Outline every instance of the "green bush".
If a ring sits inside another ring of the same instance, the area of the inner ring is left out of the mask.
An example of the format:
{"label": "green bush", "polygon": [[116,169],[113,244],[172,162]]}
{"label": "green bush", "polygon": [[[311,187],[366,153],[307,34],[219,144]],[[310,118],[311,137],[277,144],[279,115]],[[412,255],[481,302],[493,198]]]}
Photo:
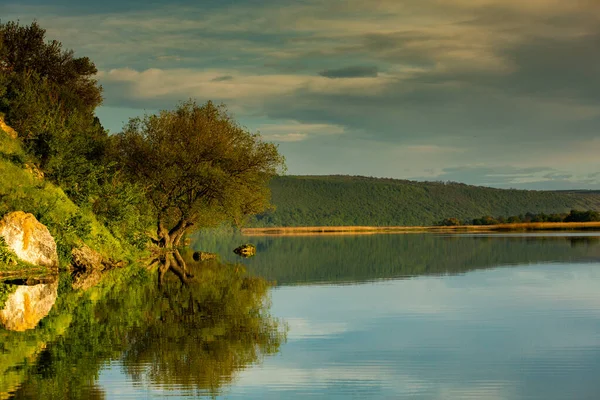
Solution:
{"label": "green bush", "polygon": [[4,238],[0,235],[0,264],[11,265],[12,265],[16,264],[18,260],[16,256],[10,249],[7,245]]}

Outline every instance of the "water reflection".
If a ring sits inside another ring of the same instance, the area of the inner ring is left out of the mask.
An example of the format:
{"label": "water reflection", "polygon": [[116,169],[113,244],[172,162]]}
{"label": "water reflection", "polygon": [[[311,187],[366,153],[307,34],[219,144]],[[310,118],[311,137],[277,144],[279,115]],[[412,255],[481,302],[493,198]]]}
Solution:
{"label": "water reflection", "polygon": [[557,264],[488,269],[454,276],[423,276],[415,278],[364,283],[357,285],[280,286],[273,294],[273,312],[290,322],[288,342],[282,351],[283,356],[267,360],[264,365],[250,370],[237,381],[226,398],[301,399],[313,396],[330,399],[356,398],[407,399],[596,399],[600,397],[600,386],[597,377],[600,372],[600,264]]}
{"label": "water reflection", "polygon": [[154,286],[147,286],[146,291],[141,297],[145,299],[156,299],[143,308],[144,325],[128,331],[126,335],[128,346],[122,358],[126,372],[137,382],[147,382],[159,386],[173,386],[193,394],[217,394],[223,385],[231,382],[236,372],[250,364],[258,362],[263,356],[276,353],[283,339],[276,320],[271,319],[263,303],[269,286],[260,278],[244,277],[240,266],[227,266],[212,262],[202,265],[195,273],[195,279],[187,280],[183,286],[175,280],[166,280],[159,290]]}
{"label": "water reflection", "polygon": [[[477,269],[493,267],[499,265],[514,265],[544,262],[586,262],[592,260],[600,260],[600,243],[598,233],[579,233],[575,234],[555,233],[473,235],[395,234],[340,236],[274,237],[264,236],[260,237],[216,236],[208,232],[200,232],[193,239],[192,246],[197,250],[217,252],[226,260],[242,262],[248,266],[250,272],[276,282],[280,285],[315,283],[352,283],[424,275],[442,275],[463,273]],[[230,253],[239,241],[250,241],[256,245],[257,255],[251,259],[242,259]]]}
{"label": "water reflection", "polygon": [[13,331],[23,331],[35,328],[41,319],[47,316],[56,301],[58,292],[58,278],[48,283],[40,283],[29,285],[16,285],[6,297],[3,308],[0,311],[0,323],[5,329]]}
{"label": "water reflection", "polygon": [[[160,282],[158,271],[134,270],[109,271],[95,286],[83,287],[94,278],[61,276],[55,306],[34,330],[22,332],[0,330],[0,398],[80,399],[169,397],[284,398],[415,398],[430,399],[495,398],[528,399],[599,398],[597,377],[600,372],[600,244],[596,237],[580,235],[545,235],[447,236],[425,235],[300,238],[264,238],[256,242],[258,256],[244,261],[253,272],[284,283],[271,291],[263,278],[248,276],[241,265],[224,265],[215,261],[191,262],[191,253],[179,255],[186,261],[185,279],[168,269]],[[231,245],[224,242],[223,258],[231,254]],[[287,330],[272,314],[286,321]]]}
{"label": "water reflection", "polygon": [[[48,317],[35,330],[21,334],[5,332],[0,336],[2,346],[6,351],[0,360],[4,377],[11,377],[10,382],[0,380],[0,397],[53,399],[74,398],[104,398],[104,391],[96,383],[98,373],[107,362],[118,360],[133,381],[152,387],[172,386],[189,393],[215,395],[245,366],[259,362],[267,355],[276,353],[285,339],[285,332],[276,319],[269,316],[268,285],[263,279],[245,276],[244,267],[211,263],[188,263],[194,275],[184,286],[175,274],[165,275],[161,286],[157,285],[156,273],[123,271],[113,271],[98,285],[84,292],[72,290],[70,277],[63,277],[59,301]],[[15,344],[20,351],[10,351]]]}

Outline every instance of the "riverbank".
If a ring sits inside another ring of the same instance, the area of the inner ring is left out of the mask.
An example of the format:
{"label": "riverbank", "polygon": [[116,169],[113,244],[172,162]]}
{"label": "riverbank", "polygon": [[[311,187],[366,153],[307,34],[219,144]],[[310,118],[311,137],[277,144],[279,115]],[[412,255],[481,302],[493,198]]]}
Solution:
{"label": "riverbank", "polygon": [[521,223],[490,225],[433,226],[326,226],[304,227],[280,227],[258,228],[246,228],[242,229],[242,234],[246,236],[263,236],[267,235],[286,236],[329,235],[357,234],[400,233],[463,233],[512,232],[537,231],[600,231],[600,222],[544,222],[542,223]]}

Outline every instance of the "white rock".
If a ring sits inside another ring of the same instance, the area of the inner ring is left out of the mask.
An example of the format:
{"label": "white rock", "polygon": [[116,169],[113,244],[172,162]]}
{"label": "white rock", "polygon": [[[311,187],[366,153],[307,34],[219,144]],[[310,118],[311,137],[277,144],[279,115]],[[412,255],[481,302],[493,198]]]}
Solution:
{"label": "white rock", "polygon": [[58,268],[58,256],[54,239],[46,227],[37,220],[34,215],[20,211],[8,213],[0,222],[0,234],[4,239],[9,248],[22,260],[30,263],[36,265],[54,268]]}

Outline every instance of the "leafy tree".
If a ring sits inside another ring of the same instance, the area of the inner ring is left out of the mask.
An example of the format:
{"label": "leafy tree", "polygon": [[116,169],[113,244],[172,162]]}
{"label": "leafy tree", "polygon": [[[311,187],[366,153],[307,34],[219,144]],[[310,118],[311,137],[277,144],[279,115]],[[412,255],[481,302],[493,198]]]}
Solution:
{"label": "leafy tree", "polygon": [[511,216],[507,218],[507,223],[521,223],[521,218],[518,216]]}
{"label": "leafy tree", "polygon": [[573,209],[566,217],[564,221],[567,222],[587,222],[600,221],[600,213],[591,210],[585,211],[579,211]]}
{"label": "leafy tree", "polygon": [[35,22],[28,26],[21,26],[17,21],[0,24],[0,109],[7,121],[18,133],[28,152],[34,155],[46,176],[63,188],[69,197],[79,205],[86,203],[94,187],[94,180],[101,166],[107,139],[107,133],[94,115],[94,109],[102,102],[101,89],[94,77],[97,72],[95,65],[86,57],[75,57],[73,50],[64,50],[61,43],[55,40],[45,41],[45,31]]}
{"label": "leafy tree", "polygon": [[[261,212],[269,207],[270,192],[267,182],[284,168],[284,159],[279,153],[276,145],[262,141],[260,135],[251,133],[238,125],[228,113],[224,106],[217,106],[209,101],[201,106],[191,100],[181,104],[174,110],[130,120],[122,132],[114,137],[113,153],[124,174],[144,188],[156,223],[156,237],[152,239],[160,248],[175,249],[190,227],[216,226],[227,219],[240,226],[248,216]],[[185,264],[177,251],[165,255],[160,260],[167,271],[169,266],[183,278],[180,268],[185,271]]]}
{"label": "leafy tree", "polygon": [[97,73],[97,69],[92,61],[87,57],[75,58],[73,50],[64,50],[61,43],[55,40],[45,41],[46,30],[42,28],[35,22],[28,26],[22,26],[17,22],[0,23],[0,71],[9,74],[25,75],[35,73],[40,79],[45,79],[61,87],[69,88],[75,96],[73,97],[82,105],[92,110],[102,102],[101,88],[93,77]]}
{"label": "leafy tree", "polygon": [[86,57],[75,57],[73,50],[64,50],[60,41],[44,39],[46,32],[36,22],[23,26],[16,22],[0,23],[0,112],[17,132],[29,155],[26,161],[38,164],[46,178],[59,185],[71,200],[79,206],[93,211],[96,216],[116,237],[138,247],[143,245],[141,238],[149,228],[144,205],[145,197],[137,184],[131,183],[115,170],[115,165],[107,160],[106,153],[109,140],[108,134],[94,114],[94,109],[102,102],[101,87],[94,78],[97,70],[93,62]]}
{"label": "leafy tree", "polygon": [[461,221],[459,219],[455,218],[446,218],[440,222],[439,223],[438,225],[443,226],[459,226],[461,225]]}

